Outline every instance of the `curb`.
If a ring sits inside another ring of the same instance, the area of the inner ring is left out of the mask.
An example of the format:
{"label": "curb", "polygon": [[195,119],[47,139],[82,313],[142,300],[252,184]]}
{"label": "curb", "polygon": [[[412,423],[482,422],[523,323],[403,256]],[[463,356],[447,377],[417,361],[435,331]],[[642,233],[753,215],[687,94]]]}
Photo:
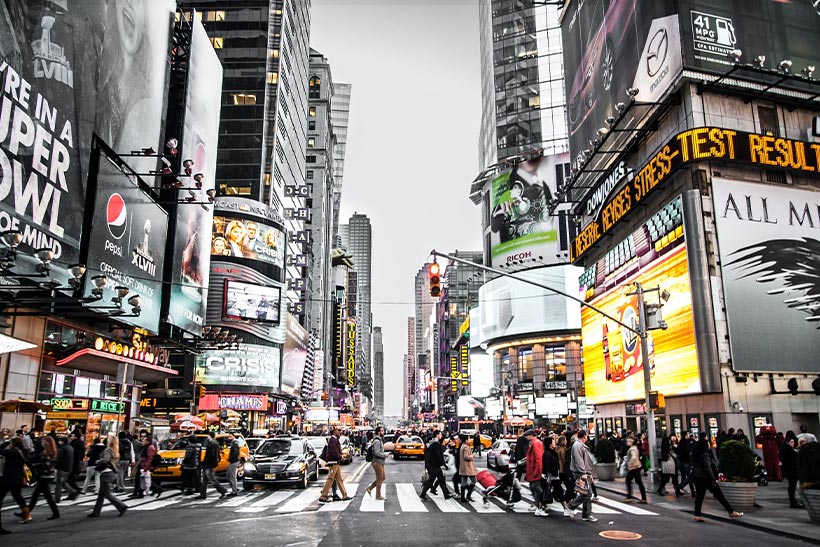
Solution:
{"label": "curb", "polygon": [[[735,519],[703,513],[703,517],[759,531],[784,538],[820,545],[820,539],[805,536],[751,523],[742,519]],[[605,485],[601,482],[596,482],[596,487],[602,490],[620,495],[625,495],[623,491]],[[694,509],[675,508],[675,510],[681,512],[694,515]]]}

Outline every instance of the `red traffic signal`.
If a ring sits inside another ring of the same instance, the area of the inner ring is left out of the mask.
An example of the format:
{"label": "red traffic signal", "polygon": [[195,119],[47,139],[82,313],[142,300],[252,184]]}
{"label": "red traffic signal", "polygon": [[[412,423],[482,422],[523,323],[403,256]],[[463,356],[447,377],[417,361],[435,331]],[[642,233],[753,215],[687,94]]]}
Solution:
{"label": "red traffic signal", "polygon": [[429,289],[431,297],[439,297],[441,294],[441,284],[440,267],[438,263],[435,262],[428,265],[428,271]]}

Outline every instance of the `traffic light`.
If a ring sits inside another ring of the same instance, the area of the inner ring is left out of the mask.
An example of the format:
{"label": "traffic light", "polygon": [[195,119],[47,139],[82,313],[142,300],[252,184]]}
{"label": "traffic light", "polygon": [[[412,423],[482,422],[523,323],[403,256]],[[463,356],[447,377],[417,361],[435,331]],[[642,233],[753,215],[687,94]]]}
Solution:
{"label": "traffic light", "polygon": [[428,274],[430,295],[433,297],[439,297],[441,294],[441,283],[440,268],[439,263],[435,262],[428,265]]}
{"label": "traffic light", "polygon": [[200,385],[198,395],[200,396],[197,398],[201,399],[205,397],[206,393],[206,389],[205,387]]}
{"label": "traffic light", "polygon": [[327,401],[328,399],[328,393],[323,391],[321,395],[321,400],[323,401]]}

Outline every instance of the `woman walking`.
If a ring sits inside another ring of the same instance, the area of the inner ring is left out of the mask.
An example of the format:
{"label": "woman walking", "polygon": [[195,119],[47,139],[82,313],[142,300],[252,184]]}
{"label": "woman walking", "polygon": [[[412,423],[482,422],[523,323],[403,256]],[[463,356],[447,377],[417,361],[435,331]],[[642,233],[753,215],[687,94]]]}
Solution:
{"label": "woman walking", "polygon": [[744,515],[734,510],[718,486],[716,480],[717,473],[711,451],[705,432],[702,432],[700,438],[695,445],[692,453],[691,466],[692,479],[696,490],[694,522],[704,522],[701,514],[702,504],[707,491],[711,491],[729,514],[730,518],[738,518]]}
{"label": "woman walking", "polygon": [[[562,487],[562,482],[560,478],[560,462],[559,457],[553,446],[554,439],[550,436],[546,436],[543,441],[544,447],[544,452],[542,462],[542,468],[543,474],[547,477],[544,488],[545,492],[550,492],[554,501],[560,503],[563,508],[566,508],[565,494]],[[544,512],[548,512],[548,507],[543,507]]]}
{"label": "woman walking", "polygon": [[641,474],[643,470],[643,466],[641,462],[640,454],[635,437],[629,437],[628,442],[629,447],[626,454],[628,471],[626,479],[627,494],[625,498],[627,501],[633,499],[632,492],[632,483],[634,481],[638,485],[641,496],[639,503],[645,504],[647,503],[645,486],[643,484]]}
{"label": "woman walking", "polygon": [[463,433],[460,437],[461,444],[460,453],[459,474],[461,478],[462,487],[460,500],[463,502],[473,502],[471,495],[476,485],[476,469],[474,463],[474,457],[471,449],[468,443],[468,436]]}
{"label": "woman walking", "polygon": [[[4,459],[4,464],[3,473],[0,477],[0,505],[1,505],[7,493],[10,493],[22,511],[22,515],[29,516],[29,511],[21,492],[24,480],[24,465],[27,461],[24,455],[24,446],[20,438],[16,437],[11,439],[10,445],[6,449],[0,450],[0,454]],[[12,532],[4,529],[0,523],[0,535],[9,534]]]}
{"label": "woman walking", "polygon": [[95,471],[100,475],[100,488],[97,495],[97,499],[92,511],[87,517],[91,518],[100,516],[103,504],[106,499],[112,503],[118,511],[120,517],[127,510],[127,506],[111,493],[117,478],[117,471],[119,464],[119,443],[117,438],[113,435],[109,435],[107,439],[106,446],[95,467]]}
{"label": "woman walking", "polygon": [[678,460],[677,455],[677,440],[674,434],[667,437],[663,437],[661,445],[661,478],[659,486],[656,493],[660,495],[666,495],[665,485],[671,480],[677,498],[682,495],[680,491],[677,476],[677,464]]}
{"label": "woman walking", "polygon": [[559,477],[566,490],[563,500],[564,505],[574,497],[574,483],[570,476],[567,456],[568,452],[567,440],[564,435],[558,435],[556,442],[556,448],[555,450],[558,457],[559,465]]}
{"label": "woman walking", "polygon": [[797,438],[794,432],[790,430],[786,433],[784,442],[780,449],[779,455],[782,466],[782,473],[788,482],[788,492],[790,508],[804,508],[803,504],[798,502],[795,495],[798,476],[798,454],[796,448]]}
{"label": "woman walking", "polygon": [[36,454],[31,460],[30,466],[37,483],[29,501],[28,507],[23,509],[21,513],[16,513],[20,518],[19,523],[26,523],[32,520],[31,512],[35,507],[41,493],[51,509],[52,514],[47,520],[59,519],[60,515],[57,505],[52,495],[51,486],[55,479],[54,465],[57,455],[57,448],[54,439],[46,435],[42,440],[42,451]]}

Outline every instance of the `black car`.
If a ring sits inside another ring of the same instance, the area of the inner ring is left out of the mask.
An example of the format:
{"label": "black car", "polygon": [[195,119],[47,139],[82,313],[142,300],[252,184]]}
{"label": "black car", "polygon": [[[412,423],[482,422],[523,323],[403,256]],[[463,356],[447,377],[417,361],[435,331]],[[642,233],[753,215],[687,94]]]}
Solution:
{"label": "black car", "polygon": [[318,458],[310,444],[300,438],[293,437],[269,439],[260,444],[244,467],[243,488],[250,491],[254,485],[275,484],[295,484],[300,488],[306,488],[309,481],[317,480],[319,472]]}

